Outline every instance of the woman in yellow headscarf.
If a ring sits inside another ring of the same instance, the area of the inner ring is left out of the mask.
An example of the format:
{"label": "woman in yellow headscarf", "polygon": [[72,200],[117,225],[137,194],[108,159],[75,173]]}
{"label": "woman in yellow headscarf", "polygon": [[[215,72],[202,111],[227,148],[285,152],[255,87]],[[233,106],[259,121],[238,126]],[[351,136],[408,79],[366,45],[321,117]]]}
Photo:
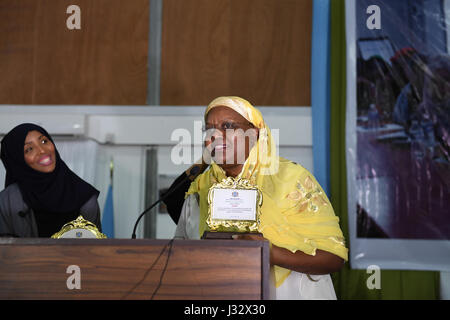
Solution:
{"label": "woman in yellow headscarf", "polygon": [[[207,196],[210,186],[228,177],[243,178],[248,180],[259,188],[263,195],[263,203],[261,209],[260,232],[264,236],[252,235],[240,236],[239,239],[260,240],[267,239],[271,245],[270,259],[273,281],[275,290],[271,290],[272,297],[278,299],[337,299],[329,273],[338,271],[348,258],[348,253],[341,230],[331,204],[320,186],[312,175],[301,166],[278,156],[271,133],[264,121],[260,112],[244,99],[237,97],[219,97],[211,102],[205,112],[205,127],[210,134],[206,137],[205,146],[212,160],[209,169],[197,177],[189,188],[177,228],[175,238],[199,239],[204,231],[208,229],[206,222],[208,210]],[[237,144],[238,139],[242,139],[244,133],[245,145],[240,148]]]}

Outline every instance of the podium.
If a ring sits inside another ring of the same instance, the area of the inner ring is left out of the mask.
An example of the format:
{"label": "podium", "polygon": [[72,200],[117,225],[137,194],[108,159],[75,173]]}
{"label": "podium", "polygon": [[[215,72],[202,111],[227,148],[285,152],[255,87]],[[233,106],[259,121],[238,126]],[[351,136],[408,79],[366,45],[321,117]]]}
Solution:
{"label": "podium", "polygon": [[269,243],[265,241],[223,240],[167,240],[131,239],[51,239],[35,238],[31,239],[9,238],[0,238],[0,299],[35,299],[39,300],[52,299],[111,299],[216,300],[250,300],[269,299]]}

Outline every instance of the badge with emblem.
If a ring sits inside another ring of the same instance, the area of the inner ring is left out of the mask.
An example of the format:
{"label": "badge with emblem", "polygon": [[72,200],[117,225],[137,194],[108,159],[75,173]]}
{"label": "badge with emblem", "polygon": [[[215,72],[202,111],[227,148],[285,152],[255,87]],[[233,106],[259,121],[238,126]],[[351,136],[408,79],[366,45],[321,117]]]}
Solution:
{"label": "badge with emblem", "polygon": [[208,216],[206,222],[209,228],[205,233],[202,238],[231,238],[232,234],[247,233],[259,233],[260,219],[260,210],[262,203],[262,193],[257,186],[251,184],[248,180],[240,178],[236,179],[229,177],[211,186],[208,193]]}

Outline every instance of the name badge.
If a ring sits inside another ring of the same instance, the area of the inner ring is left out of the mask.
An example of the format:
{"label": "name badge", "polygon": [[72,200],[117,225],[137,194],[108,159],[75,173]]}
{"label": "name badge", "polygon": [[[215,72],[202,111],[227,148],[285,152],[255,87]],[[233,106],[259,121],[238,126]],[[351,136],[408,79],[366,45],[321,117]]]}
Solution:
{"label": "name badge", "polygon": [[210,189],[208,195],[208,213],[207,224],[211,231],[230,232],[240,232],[244,233],[249,232],[258,232],[260,223],[260,208],[262,204],[262,195],[261,191],[247,180],[243,179],[234,179],[230,177],[221,182],[213,185]]}

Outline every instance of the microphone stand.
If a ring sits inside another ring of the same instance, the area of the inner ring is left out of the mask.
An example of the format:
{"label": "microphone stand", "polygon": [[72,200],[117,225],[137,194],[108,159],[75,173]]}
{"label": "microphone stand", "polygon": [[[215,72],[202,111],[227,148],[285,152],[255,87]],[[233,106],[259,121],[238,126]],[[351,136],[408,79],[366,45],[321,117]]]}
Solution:
{"label": "microphone stand", "polygon": [[169,190],[159,199],[149,207],[142,212],[139,216],[134,226],[132,235],[132,239],[136,239],[136,230],[139,222],[143,216],[147,213],[159,203],[164,200],[175,191],[189,179],[196,176],[200,169],[198,166],[194,166],[190,171],[188,175],[173,188]]}

